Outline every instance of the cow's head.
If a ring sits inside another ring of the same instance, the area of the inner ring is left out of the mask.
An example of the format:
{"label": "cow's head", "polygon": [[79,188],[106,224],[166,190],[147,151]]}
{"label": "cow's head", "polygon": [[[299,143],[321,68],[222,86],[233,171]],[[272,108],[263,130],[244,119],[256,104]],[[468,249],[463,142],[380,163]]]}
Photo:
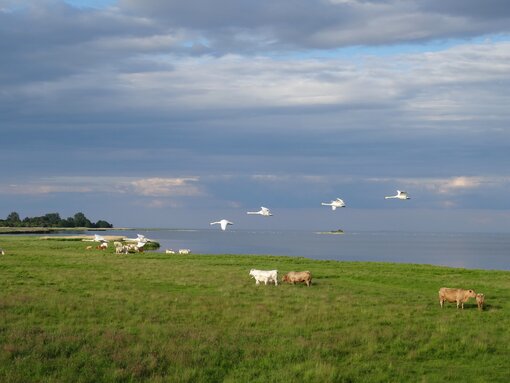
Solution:
{"label": "cow's head", "polygon": [[474,290],[468,290],[468,296],[474,298],[476,297],[476,294]]}
{"label": "cow's head", "polygon": [[289,278],[287,274],[285,274],[284,276],[283,274],[282,281],[287,282],[289,281]]}

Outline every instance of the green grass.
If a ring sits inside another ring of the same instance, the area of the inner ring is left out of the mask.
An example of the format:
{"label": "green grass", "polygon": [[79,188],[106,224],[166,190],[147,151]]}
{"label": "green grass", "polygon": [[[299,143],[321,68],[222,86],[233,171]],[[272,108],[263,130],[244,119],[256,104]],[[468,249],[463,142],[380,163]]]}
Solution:
{"label": "green grass", "polygon": [[[8,253],[0,259],[0,382],[404,382],[510,382],[510,315],[510,272],[470,270],[418,265],[324,261],[275,256],[209,255],[169,255],[158,253],[115,255],[112,251],[85,250],[84,243],[72,241],[43,241],[34,237],[0,236],[0,246]],[[278,269],[280,274],[293,270],[311,270],[314,284],[308,289],[305,285],[257,286],[248,274],[251,268]],[[460,311],[451,303],[441,311],[436,293],[441,286],[472,288],[486,295],[486,310],[479,312],[473,299]]]}

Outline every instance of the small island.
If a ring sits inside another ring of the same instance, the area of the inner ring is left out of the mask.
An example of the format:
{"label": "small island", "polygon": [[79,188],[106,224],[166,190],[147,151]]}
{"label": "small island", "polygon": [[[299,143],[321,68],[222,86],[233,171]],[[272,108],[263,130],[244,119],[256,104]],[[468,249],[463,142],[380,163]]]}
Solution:
{"label": "small island", "polygon": [[325,232],[318,232],[315,234],[344,234],[344,231],[341,229],[336,229],[338,230],[334,230]]}

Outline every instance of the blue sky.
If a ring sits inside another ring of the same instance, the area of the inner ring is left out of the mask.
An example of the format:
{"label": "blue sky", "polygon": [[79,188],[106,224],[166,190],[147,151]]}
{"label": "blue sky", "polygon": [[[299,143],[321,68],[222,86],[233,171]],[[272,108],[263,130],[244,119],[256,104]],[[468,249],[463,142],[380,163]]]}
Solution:
{"label": "blue sky", "polygon": [[[234,0],[206,1],[121,0],[117,1],[0,0],[0,126],[2,137],[0,144],[0,218],[16,210],[22,217],[57,212],[66,217],[82,210],[91,220],[105,219],[117,226],[206,228],[209,222],[227,217],[240,229],[270,228],[372,230],[510,231],[510,204],[507,197],[510,181],[510,111],[510,5],[505,1],[431,1],[284,0],[255,2]],[[261,206],[269,206],[276,216],[263,220],[245,213]],[[334,213],[319,204],[340,196],[348,206]],[[407,190],[413,198],[406,202],[383,199],[398,189]]]}

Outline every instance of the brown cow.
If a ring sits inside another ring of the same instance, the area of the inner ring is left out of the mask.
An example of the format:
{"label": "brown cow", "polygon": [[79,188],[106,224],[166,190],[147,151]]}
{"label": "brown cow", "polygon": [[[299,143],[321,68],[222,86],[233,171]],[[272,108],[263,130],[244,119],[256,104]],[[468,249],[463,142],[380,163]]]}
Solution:
{"label": "brown cow", "polygon": [[476,300],[479,310],[483,310],[484,302],[484,295],[485,294],[480,293],[476,294]]}
{"label": "brown cow", "polygon": [[308,271],[297,272],[291,271],[284,275],[282,281],[287,282],[294,284],[298,281],[298,283],[303,282],[309,287],[312,281],[311,273]]}
{"label": "brown cow", "polygon": [[446,288],[444,287],[439,289],[439,299],[441,308],[443,308],[443,304],[445,301],[452,302],[456,302],[458,309],[460,305],[463,310],[464,308],[464,303],[468,301],[470,297],[471,298],[475,298],[476,294],[472,289],[468,290],[453,288]]}

